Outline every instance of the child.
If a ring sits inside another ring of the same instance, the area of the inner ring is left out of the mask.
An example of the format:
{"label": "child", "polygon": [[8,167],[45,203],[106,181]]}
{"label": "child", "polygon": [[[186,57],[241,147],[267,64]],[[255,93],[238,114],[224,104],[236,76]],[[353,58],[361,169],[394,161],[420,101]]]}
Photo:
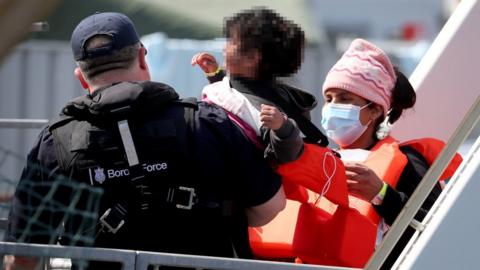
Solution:
{"label": "child", "polygon": [[304,33],[295,23],[285,19],[272,10],[261,8],[254,8],[238,13],[227,20],[224,30],[227,38],[227,43],[224,51],[226,75],[224,71],[220,69],[214,57],[205,53],[196,54],[192,60],[192,65],[198,64],[204,71],[212,84],[205,87],[202,93],[203,99],[216,104],[229,111],[231,116],[255,144],[265,147],[265,155],[273,158],[280,163],[296,160],[303,152],[303,141],[300,130],[306,135],[306,140],[313,143],[321,142],[324,146],[328,142],[322,133],[309,121],[309,112],[316,106],[317,102],[314,96],[296,88],[278,82],[276,77],[287,76],[296,72],[301,65],[304,43]]}

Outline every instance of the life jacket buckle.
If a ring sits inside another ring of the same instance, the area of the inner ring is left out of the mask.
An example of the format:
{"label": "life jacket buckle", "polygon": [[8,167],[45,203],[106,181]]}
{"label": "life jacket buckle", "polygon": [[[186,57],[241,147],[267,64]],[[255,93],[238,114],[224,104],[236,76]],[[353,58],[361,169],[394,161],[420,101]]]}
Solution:
{"label": "life jacket buckle", "polygon": [[188,204],[182,204],[180,203],[176,204],[176,208],[187,210],[191,210],[193,205],[196,203],[194,203],[194,199],[196,196],[195,189],[193,188],[181,186],[179,186],[178,189],[182,191],[188,192],[190,193],[189,196]]}
{"label": "life jacket buckle", "polygon": [[[107,231],[112,233],[113,234],[117,233],[120,228],[125,224],[125,222],[122,218],[120,221],[119,220],[116,226],[111,225],[109,222],[112,222],[112,216],[110,215],[111,211],[111,208],[108,208],[104,214],[100,217],[100,221],[102,225],[103,228],[107,228],[108,229]],[[107,219],[110,219],[110,221],[107,221]]]}

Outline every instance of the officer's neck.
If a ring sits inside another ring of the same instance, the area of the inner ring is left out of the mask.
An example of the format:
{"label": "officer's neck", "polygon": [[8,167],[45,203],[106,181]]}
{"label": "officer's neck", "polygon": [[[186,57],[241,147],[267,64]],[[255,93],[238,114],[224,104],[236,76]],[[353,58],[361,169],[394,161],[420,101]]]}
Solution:
{"label": "officer's neck", "polygon": [[90,81],[88,85],[88,90],[91,96],[96,90],[103,89],[116,83],[123,82],[146,81],[150,81],[150,74],[147,72],[132,72],[132,70],[115,70],[113,71],[106,72],[98,76]]}

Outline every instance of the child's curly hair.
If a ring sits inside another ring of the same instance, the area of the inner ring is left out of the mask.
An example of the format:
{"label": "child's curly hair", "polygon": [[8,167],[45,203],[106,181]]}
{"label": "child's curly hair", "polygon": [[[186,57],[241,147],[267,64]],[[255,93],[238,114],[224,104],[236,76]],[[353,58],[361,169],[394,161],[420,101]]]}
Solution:
{"label": "child's curly hair", "polygon": [[304,32],[296,23],[284,18],[274,11],[263,7],[255,7],[251,9],[242,11],[227,19],[224,25],[224,31],[226,38],[232,38],[235,34],[239,39],[242,52],[250,52],[257,50],[261,56],[261,58],[258,69],[259,71],[259,77],[264,79],[287,76],[296,72],[299,68],[303,59],[303,52],[305,40]]}

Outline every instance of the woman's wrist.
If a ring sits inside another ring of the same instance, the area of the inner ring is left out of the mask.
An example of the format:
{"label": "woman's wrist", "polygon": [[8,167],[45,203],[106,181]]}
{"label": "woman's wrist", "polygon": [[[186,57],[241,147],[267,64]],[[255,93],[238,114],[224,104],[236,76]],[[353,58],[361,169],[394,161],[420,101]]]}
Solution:
{"label": "woman's wrist", "polygon": [[388,184],[384,182],[382,187],[375,197],[371,200],[371,203],[375,205],[381,205],[386,194],[388,188]]}

